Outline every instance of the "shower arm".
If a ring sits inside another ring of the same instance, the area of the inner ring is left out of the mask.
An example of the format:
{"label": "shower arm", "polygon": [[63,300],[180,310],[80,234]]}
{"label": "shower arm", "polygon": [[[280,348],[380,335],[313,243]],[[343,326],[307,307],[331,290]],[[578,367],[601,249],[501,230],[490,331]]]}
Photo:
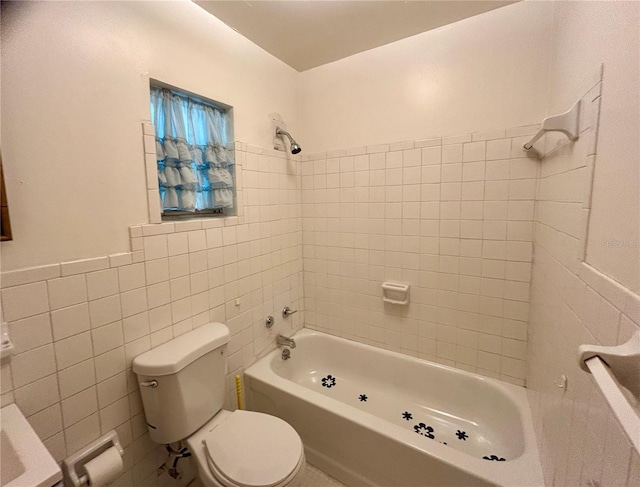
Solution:
{"label": "shower arm", "polygon": [[279,127],[277,127],[275,132],[277,137],[281,137],[286,136],[289,140],[291,153],[295,155],[301,152],[301,147],[299,145],[288,132],[284,130]]}
{"label": "shower arm", "polygon": [[294,144],[296,142],[295,141],[290,134],[286,131],[278,127],[276,130],[276,136],[282,137],[283,135],[287,137],[289,140],[290,144]]}

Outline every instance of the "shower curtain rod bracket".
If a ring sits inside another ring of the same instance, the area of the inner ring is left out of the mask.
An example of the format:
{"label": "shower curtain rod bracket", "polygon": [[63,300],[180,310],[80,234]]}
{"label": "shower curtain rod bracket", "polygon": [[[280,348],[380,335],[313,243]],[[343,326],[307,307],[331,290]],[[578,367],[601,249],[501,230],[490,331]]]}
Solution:
{"label": "shower curtain rod bracket", "polygon": [[554,131],[563,133],[572,141],[579,139],[579,129],[580,107],[581,102],[579,99],[571,109],[566,112],[559,115],[548,117],[544,119],[538,132],[534,135],[530,141],[523,145],[524,151],[530,151],[533,147],[534,143],[540,139],[545,133]]}

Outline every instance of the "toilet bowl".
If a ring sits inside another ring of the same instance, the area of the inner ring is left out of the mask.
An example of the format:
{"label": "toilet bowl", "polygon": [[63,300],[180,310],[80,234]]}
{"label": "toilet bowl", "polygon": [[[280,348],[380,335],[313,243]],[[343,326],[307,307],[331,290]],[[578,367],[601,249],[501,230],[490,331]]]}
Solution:
{"label": "toilet bowl", "polygon": [[203,427],[185,440],[197,467],[200,479],[205,487],[296,487],[300,485],[305,465],[305,457],[302,443],[298,435],[290,425],[276,417],[260,413],[240,410],[232,412],[222,410]]}
{"label": "toilet bowl", "polygon": [[232,412],[223,409],[226,379],[226,346],[230,337],[229,330],[223,323],[209,323],[135,357],[132,368],[137,377],[150,438],[158,444],[169,444],[181,441],[185,442],[196,464],[201,482],[207,487],[295,487],[300,485],[305,465],[303,442],[292,426],[277,417],[261,413],[239,410]]}

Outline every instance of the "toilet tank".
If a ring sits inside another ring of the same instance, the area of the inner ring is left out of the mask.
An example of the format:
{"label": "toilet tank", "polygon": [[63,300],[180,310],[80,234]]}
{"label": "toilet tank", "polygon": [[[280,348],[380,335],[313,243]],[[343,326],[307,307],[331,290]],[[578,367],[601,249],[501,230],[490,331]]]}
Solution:
{"label": "toilet tank", "polygon": [[133,360],[133,371],[137,377],[149,433],[152,440],[157,443],[164,444],[172,443],[186,438],[202,426],[221,409],[224,401],[226,378],[226,345],[230,338],[229,328],[221,323],[208,323],[138,356]]}

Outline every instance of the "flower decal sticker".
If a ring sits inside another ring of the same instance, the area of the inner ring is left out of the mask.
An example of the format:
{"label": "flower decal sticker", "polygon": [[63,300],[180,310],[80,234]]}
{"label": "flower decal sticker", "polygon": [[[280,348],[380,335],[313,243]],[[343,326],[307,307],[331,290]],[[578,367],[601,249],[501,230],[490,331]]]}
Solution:
{"label": "flower decal sticker", "polygon": [[433,439],[436,437],[432,434],[435,430],[430,426],[428,426],[424,423],[420,423],[414,426],[414,431],[419,434],[427,437],[431,439]]}
{"label": "flower decal sticker", "polygon": [[336,385],[336,379],[332,375],[328,375],[328,376],[323,378],[322,381],[322,386],[325,387],[330,388]]}
{"label": "flower decal sticker", "polygon": [[404,418],[407,421],[411,421],[409,420],[413,419],[412,414],[409,412],[406,411],[402,413],[403,420]]}
{"label": "flower decal sticker", "polygon": [[359,397],[360,402],[366,402],[368,398],[365,394],[361,394]]}
{"label": "flower decal sticker", "polygon": [[459,430],[457,430],[456,433],[458,439],[460,440],[467,441],[465,440],[469,437],[466,433],[466,432]]}
{"label": "flower decal sticker", "polygon": [[506,459],[495,455],[492,455],[488,456],[483,456],[482,458],[486,460],[495,461],[506,461]]}

